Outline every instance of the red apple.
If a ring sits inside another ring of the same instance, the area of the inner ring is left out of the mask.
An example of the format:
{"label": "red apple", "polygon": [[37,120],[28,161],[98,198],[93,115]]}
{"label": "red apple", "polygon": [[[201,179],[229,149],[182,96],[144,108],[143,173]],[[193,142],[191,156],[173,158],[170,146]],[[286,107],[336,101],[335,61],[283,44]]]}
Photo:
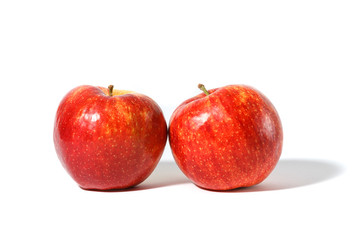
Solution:
{"label": "red apple", "polygon": [[281,155],[283,136],[282,126],[277,112],[272,104],[265,96],[255,89],[244,85],[231,85],[207,91],[203,85],[198,85],[204,92],[182,103],[171,116],[169,130],[169,137],[172,153],[178,166],[191,181],[199,187],[211,190],[228,190],[243,187],[248,187],[262,182],[271,172],[275,167]]}
{"label": "red apple", "polygon": [[160,107],[150,98],[138,93],[127,91],[113,90],[113,85],[108,88],[89,86],[80,86],[72,90],[64,97],[59,106],[56,115],[53,138],[57,154],[63,166],[74,180],[78,183],[81,188],[98,190],[121,189],[137,185],[147,178],[155,168],[163,152],[167,138],[167,126]]}

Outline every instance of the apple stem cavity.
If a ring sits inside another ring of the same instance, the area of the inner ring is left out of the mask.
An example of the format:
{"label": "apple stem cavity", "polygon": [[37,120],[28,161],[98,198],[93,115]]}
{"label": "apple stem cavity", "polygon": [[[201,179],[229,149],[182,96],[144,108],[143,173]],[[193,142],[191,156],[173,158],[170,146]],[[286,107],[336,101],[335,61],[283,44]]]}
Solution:
{"label": "apple stem cavity", "polygon": [[198,84],[198,88],[204,92],[207,96],[211,94],[207,91],[207,90],[203,84]]}
{"label": "apple stem cavity", "polygon": [[113,91],[114,85],[109,85],[108,87],[109,91],[109,95],[110,97],[113,96]]}

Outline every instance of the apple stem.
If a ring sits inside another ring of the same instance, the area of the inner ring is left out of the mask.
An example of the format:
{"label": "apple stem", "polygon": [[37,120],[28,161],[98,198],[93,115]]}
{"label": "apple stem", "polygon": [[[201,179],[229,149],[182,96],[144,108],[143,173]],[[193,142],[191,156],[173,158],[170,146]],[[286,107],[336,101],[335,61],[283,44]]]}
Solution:
{"label": "apple stem", "polygon": [[210,95],[210,94],[207,90],[203,84],[198,84],[198,88],[203,91],[206,95]]}
{"label": "apple stem", "polygon": [[109,92],[109,96],[113,96],[113,91],[114,85],[110,85],[108,86]]}

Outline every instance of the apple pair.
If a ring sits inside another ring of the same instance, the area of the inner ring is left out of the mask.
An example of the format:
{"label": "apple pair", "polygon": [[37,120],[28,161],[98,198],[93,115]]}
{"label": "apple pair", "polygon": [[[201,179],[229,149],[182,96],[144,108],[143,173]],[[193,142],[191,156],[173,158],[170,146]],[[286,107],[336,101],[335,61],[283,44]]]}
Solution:
{"label": "apple pair", "polygon": [[226,190],[255,185],[264,180],[275,167],[280,157],[282,146],[282,126],[278,115],[274,107],[268,99],[258,91],[250,87],[242,85],[231,85],[207,91],[203,85],[199,84],[202,93],[183,102],[174,112],[171,117],[168,130],[163,114],[159,106],[147,96],[129,91],[115,90],[111,84],[108,88],[88,86],[80,86],[70,91],[61,101],[56,114],[54,130],[54,141],[57,154],[64,167],[81,188],[103,190],[129,188],[142,182],[152,173],[161,157],[169,134],[170,146],[177,165],[190,180],[199,187],[212,190]]}

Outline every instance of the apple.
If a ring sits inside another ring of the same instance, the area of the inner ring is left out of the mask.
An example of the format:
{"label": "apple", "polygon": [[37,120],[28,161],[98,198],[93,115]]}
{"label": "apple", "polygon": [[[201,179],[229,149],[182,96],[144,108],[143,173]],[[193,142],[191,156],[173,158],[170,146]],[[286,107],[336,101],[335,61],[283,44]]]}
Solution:
{"label": "apple", "polygon": [[207,91],[203,85],[199,84],[202,93],[183,102],[172,114],[169,125],[169,140],[172,153],[177,164],[182,171],[193,183],[202,188],[212,190],[227,190],[252,186],[261,182],[270,174],[275,167],[281,155],[283,139],[282,125],[278,114],[271,102],[259,91],[251,87],[243,85],[231,85],[218,88]]}
{"label": "apple", "polygon": [[84,85],[74,88],[61,101],[56,113],[53,136],[56,152],[63,166],[82,189],[100,190],[121,189],[134,186],[145,180],[152,172],[158,163],[163,152],[167,139],[167,126],[161,109],[152,99],[144,95],[130,91],[114,90],[112,84],[107,88]]}

